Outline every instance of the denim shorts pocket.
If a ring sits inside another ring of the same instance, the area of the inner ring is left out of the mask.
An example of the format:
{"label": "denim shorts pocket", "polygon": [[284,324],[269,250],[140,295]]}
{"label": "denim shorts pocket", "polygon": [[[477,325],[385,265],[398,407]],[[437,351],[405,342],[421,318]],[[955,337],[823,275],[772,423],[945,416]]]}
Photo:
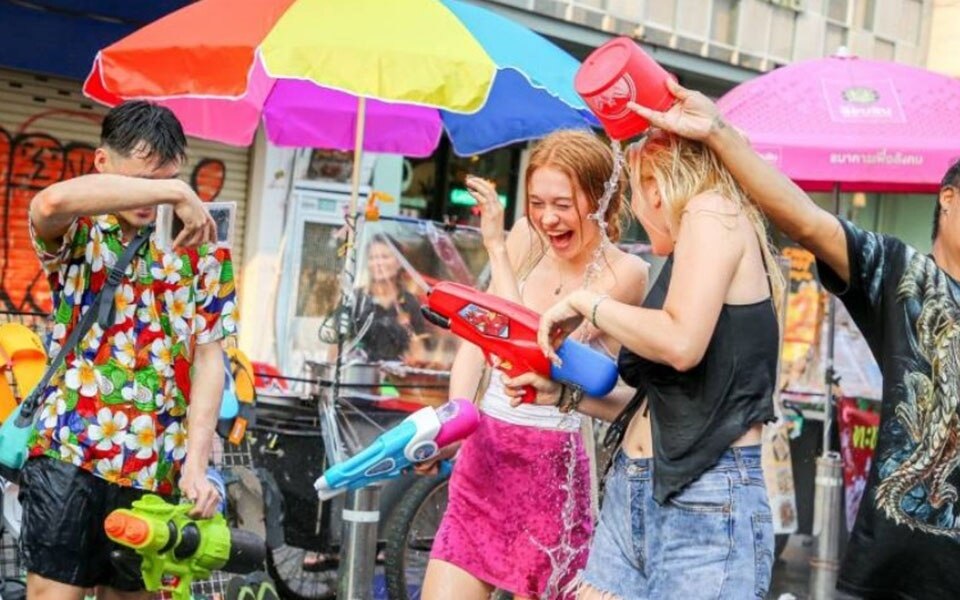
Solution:
{"label": "denim shorts pocket", "polygon": [[730,514],[732,506],[732,482],[726,473],[716,472],[708,472],[686,486],[668,500],[668,504],[683,511],[699,513],[711,513]]}
{"label": "denim shorts pocket", "polygon": [[755,579],[755,594],[757,598],[765,598],[771,582],[771,574],[773,563],[773,546],[774,548],[772,517],[771,513],[766,511],[755,513],[751,518],[754,543],[754,559],[756,572]]}
{"label": "denim shorts pocket", "polygon": [[658,582],[651,598],[719,597],[727,578],[731,560],[735,558],[735,527],[731,483],[726,474],[708,473],[706,478],[702,477],[685,488],[661,506],[657,536],[659,561],[655,569],[660,573],[654,577]]}

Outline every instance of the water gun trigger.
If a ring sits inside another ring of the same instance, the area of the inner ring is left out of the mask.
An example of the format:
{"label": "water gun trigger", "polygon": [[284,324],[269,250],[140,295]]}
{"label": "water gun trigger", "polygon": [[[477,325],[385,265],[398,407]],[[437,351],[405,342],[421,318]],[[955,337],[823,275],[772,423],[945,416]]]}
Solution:
{"label": "water gun trigger", "polygon": [[511,377],[513,377],[522,373],[520,369],[509,360],[506,360],[491,352],[484,351],[487,362],[490,366],[501,371]]}
{"label": "water gun trigger", "polygon": [[178,593],[183,589],[181,585],[181,580],[177,575],[171,574],[162,574],[159,587],[161,591],[171,594]]}
{"label": "water gun trigger", "polygon": [[[519,368],[508,360],[503,360],[495,354],[485,351],[484,354],[490,366],[499,370],[511,378],[523,374],[523,370]],[[524,403],[534,403],[537,393],[533,386],[528,385],[522,387],[521,401]]]}
{"label": "water gun trigger", "polygon": [[537,393],[536,389],[532,386],[523,386],[523,391],[521,397],[521,402],[524,403],[530,404],[534,403],[536,399]]}

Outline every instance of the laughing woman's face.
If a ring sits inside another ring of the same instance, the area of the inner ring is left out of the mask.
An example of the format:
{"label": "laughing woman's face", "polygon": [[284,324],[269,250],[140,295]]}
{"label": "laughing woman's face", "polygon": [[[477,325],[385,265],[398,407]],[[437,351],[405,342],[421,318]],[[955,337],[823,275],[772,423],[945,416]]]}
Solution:
{"label": "laughing woman's face", "polygon": [[594,222],[584,218],[592,212],[585,196],[564,172],[554,167],[546,166],[537,169],[532,173],[528,186],[528,220],[546,238],[557,257],[569,260],[577,256],[586,248],[592,248],[599,239],[599,229]]}

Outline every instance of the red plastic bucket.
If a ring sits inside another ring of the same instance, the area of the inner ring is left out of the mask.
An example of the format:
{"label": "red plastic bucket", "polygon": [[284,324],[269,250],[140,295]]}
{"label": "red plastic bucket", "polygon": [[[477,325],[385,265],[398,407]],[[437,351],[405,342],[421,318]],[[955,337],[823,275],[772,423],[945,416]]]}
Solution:
{"label": "red plastic bucket", "polygon": [[628,108],[627,103],[631,101],[655,110],[663,111],[669,108],[675,99],[666,86],[667,79],[672,76],[650,57],[630,38],[619,36],[596,49],[584,60],[575,77],[574,85],[576,90],[599,120],[610,137],[621,141],[646,131],[649,123]]}

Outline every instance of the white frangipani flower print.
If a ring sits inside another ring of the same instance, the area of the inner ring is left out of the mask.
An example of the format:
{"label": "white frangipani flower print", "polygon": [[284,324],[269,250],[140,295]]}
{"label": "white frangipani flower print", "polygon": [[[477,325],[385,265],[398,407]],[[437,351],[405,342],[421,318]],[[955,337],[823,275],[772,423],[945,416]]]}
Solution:
{"label": "white frangipani flower print", "polygon": [[133,286],[127,284],[119,286],[115,295],[115,324],[120,324],[131,318],[135,315],[137,308],[137,303],[134,294]]}
{"label": "white frangipani flower print", "polygon": [[116,254],[110,250],[104,242],[102,236],[98,235],[93,235],[85,250],[85,254],[86,264],[90,265],[91,272],[96,273],[104,269],[105,266],[111,267],[117,260]]}
{"label": "white frangipani flower print", "polygon": [[175,284],[179,282],[181,278],[180,271],[183,265],[183,261],[178,255],[170,253],[165,253],[162,257],[160,264],[153,265],[151,269],[151,275],[156,279],[171,284]]}
{"label": "white frangipani flower print", "polygon": [[148,415],[140,415],[134,419],[127,434],[125,444],[128,449],[136,451],[136,458],[141,459],[146,459],[151,457],[155,451],[156,435],[155,423],[152,416]]}
{"label": "white frangipani flower print", "polygon": [[240,320],[240,313],[238,304],[233,301],[229,301],[223,305],[221,313],[222,317],[222,324],[225,329],[229,331],[233,331],[237,329],[237,326]]}
{"label": "white frangipani flower print", "polygon": [[99,376],[92,362],[85,359],[80,359],[73,362],[72,367],[67,370],[65,376],[65,382],[68,389],[75,390],[83,396],[92,397],[98,392],[99,388],[98,382]]}
{"label": "white frangipani flower print", "polygon": [[164,431],[164,452],[172,456],[173,460],[182,460],[186,454],[186,429],[179,423],[173,423]]}
{"label": "white frangipani flower print", "polygon": [[150,323],[155,322],[158,318],[157,310],[155,304],[155,296],[152,289],[147,288],[140,294],[140,306],[137,310],[137,317],[141,322]]}
{"label": "white frangipani flower print", "polygon": [[44,428],[51,429],[55,428],[59,422],[59,418],[66,413],[66,403],[65,398],[61,390],[57,390],[55,393],[55,399],[49,398],[42,408],[41,415],[41,421]]}
{"label": "white frangipani flower print", "polygon": [[127,415],[123,411],[114,412],[108,407],[103,407],[97,413],[97,424],[90,425],[88,429],[88,435],[91,440],[97,442],[96,449],[104,451],[110,450],[116,445],[122,445],[125,438],[128,421]]}
{"label": "white frangipani flower print", "polygon": [[85,275],[80,265],[74,264],[69,267],[64,286],[63,292],[66,297],[70,299],[75,306],[81,301],[85,286]]}
{"label": "white frangipani flower print", "polygon": [[68,426],[61,426],[55,439],[59,445],[61,459],[74,465],[78,466],[82,464],[83,460],[83,452],[75,440]]}
{"label": "white frangipani flower print", "polygon": [[173,292],[167,291],[164,298],[168,316],[173,330],[176,334],[182,337],[189,335],[191,329],[190,323],[194,315],[194,305],[190,302],[191,288],[182,287]]}
{"label": "white frangipani flower print", "polygon": [[96,471],[99,476],[108,481],[113,483],[118,481],[122,476],[122,472],[124,461],[122,452],[110,458],[99,459],[96,463]]}
{"label": "white frangipani flower print", "polygon": [[161,376],[168,377],[173,376],[173,365],[172,344],[170,338],[155,339],[151,345],[151,360],[154,367]]}
{"label": "white frangipani flower print", "polygon": [[120,364],[128,368],[134,368],[136,360],[136,346],[134,338],[122,330],[114,336],[114,341],[113,348],[114,356]]}
{"label": "white frangipani flower print", "polygon": [[158,463],[154,462],[137,472],[135,479],[137,481],[139,489],[150,490],[155,490],[157,486],[156,476]]}

